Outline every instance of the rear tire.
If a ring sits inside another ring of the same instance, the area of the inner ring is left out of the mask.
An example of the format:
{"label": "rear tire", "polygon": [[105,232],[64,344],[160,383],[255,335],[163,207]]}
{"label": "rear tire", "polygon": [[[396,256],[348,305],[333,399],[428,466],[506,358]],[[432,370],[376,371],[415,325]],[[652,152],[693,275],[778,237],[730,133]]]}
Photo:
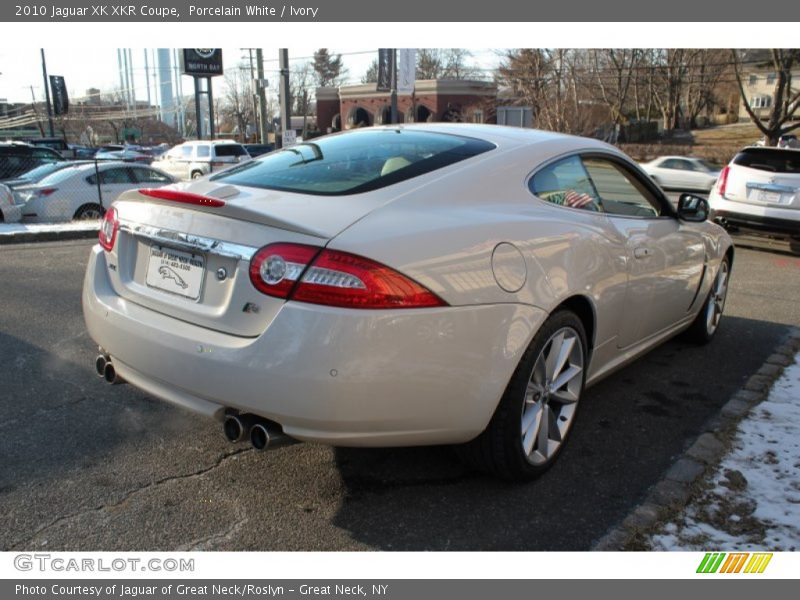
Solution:
{"label": "rear tire", "polygon": [[203,175],[203,173],[199,171],[193,171],[191,174],[191,179],[194,180],[201,178]]}
{"label": "rear tire", "polygon": [[486,430],[478,437],[457,449],[462,458],[480,470],[509,480],[526,481],[539,476],[551,466],[560,454],[575,417],[585,382],[585,368],[587,364],[587,346],[585,330],[580,319],[570,310],[560,310],[550,316],[537,333],[523,356],[508,385]]}
{"label": "rear tire", "polygon": [[101,205],[92,203],[94,204],[86,204],[80,207],[75,213],[73,217],[74,220],[89,220],[102,219],[104,215],[105,211]]}
{"label": "rear tire", "polygon": [[707,344],[712,340],[718,329],[722,318],[725,304],[730,276],[730,261],[726,255],[722,260],[713,284],[700,311],[683,336],[686,340],[699,345]]}

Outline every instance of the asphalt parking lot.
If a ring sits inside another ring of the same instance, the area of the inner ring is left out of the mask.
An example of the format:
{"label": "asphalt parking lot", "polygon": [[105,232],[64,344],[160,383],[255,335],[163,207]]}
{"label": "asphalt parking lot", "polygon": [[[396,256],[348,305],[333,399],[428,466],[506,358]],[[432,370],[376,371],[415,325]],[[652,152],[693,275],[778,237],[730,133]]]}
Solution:
{"label": "asphalt parking lot", "polygon": [[781,253],[738,248],[725,318],[715,342],[701,349],[673,340],[586,392],[571,441],[557,464],[543,478],[525,485],[502,483],[468,470],[447,447],[376,450],[335,449],[314,445],[294,445],[261,455],[244,444],[232,446],[223,439],[220,425],[154,400],[128,385],[109,386],[93,374],[96,348],[85,332],[80,306],[80,287],[91,241],[0,246],[0,456],[0,550],[586,550],[635,506],[728,398],[761,364],[790,325],[800,325],[800,258]]}

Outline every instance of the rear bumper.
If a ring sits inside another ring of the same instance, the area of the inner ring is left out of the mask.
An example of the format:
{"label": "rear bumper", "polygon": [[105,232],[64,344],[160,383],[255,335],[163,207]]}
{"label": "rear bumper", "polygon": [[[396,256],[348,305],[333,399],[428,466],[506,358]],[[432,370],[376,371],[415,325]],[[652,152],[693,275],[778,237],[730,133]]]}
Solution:
{"label": "rear bumper", "polygon": [[757,205],[743,202],[737,202],[724,199],[715,194],[710,201],[710,220],[722,220],[732,225],[753,230],[792,236],[800,236],[800,210]]}
{"label": "rear bumper", "polygon": [[91,337],[111,355],[121,376],[149,394],[208,415],[221,416],[224,406],[255,413],[283,425],[284,432],[297,439],[350,446],[389,446],[465,442],[480,433],[487,424],[509,380],[531,338],[546,316],[543,311],[529,306],[510,304],[413,310],[358,311],[287,302],[264,333],[254,339],[232,336],[193,325],[129,302],[115,294],[108,279],[104,252],[97,245],[92,251],[84,283],[83,298],[84,316]]}

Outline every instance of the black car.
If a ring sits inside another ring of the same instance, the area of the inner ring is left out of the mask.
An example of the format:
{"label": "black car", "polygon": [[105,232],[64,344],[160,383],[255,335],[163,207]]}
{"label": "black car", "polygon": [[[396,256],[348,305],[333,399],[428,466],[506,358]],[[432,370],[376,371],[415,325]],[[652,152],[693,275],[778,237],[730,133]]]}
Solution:
{"label": "black car", "polygon": [[254,158],[272,151],[275,150],[274,144],[257,144],[254,143],[250,144],[242,144],[250,156]]}
{"label": "black car", "polygon": [[62,161],[63,157],[56,151],[44,146],[35,146],[24,143],[1,143],[0,148],[0,181],[14,178],[43,164]]}

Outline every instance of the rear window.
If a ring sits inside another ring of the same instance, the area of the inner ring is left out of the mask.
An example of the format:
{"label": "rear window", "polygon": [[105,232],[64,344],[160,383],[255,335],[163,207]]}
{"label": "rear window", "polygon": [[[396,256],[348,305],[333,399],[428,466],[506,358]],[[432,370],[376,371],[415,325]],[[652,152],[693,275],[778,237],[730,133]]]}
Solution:
{"label": "rear window", "polygon": [[796,150],[787,150],[771,148],[749,148],[742,151],[735,156],[733,160],[733,164],[764,171],[780,173],[795,173],[800,174],[800,153]]}
{"label": "rear window", "polygon": [[215,154],[217,157],[230,156],[240,156],[248,154],[243,146],[238,144],[231,144],[227,145],[215,145]]}
{"label": "rear window", "polygon": [[211,177],[230,184],[319,195],[339,195],[361,193],[377,189],[439,169],[493,149],[494,145],[486,141],[454,135],[423,131],[398,129],[377,129],[360,131],[323,137],[311,142],[305,142],[262,157]]}

